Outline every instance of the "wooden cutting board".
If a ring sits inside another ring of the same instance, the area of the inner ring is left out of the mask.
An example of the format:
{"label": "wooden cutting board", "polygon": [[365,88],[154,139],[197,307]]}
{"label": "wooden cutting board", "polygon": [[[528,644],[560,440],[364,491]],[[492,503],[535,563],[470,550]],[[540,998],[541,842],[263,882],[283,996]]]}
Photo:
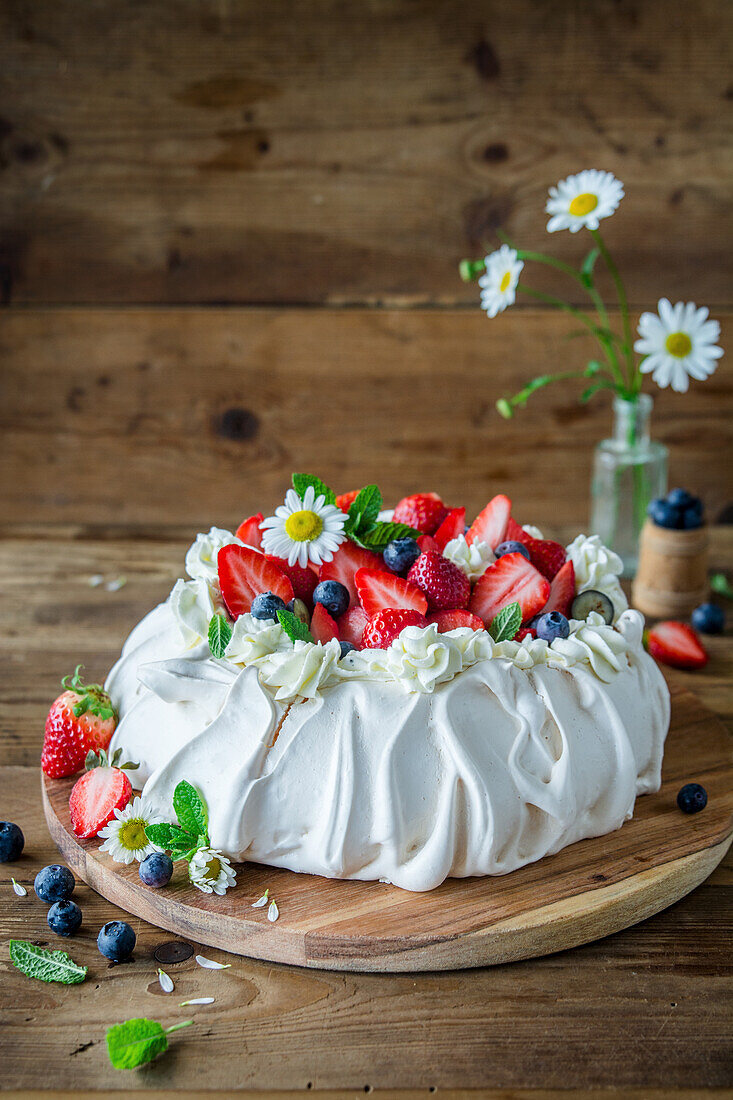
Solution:
{"label": "wooden cutting board", "polygon": [[[733,838],[733,742],[718,719],[689,692],[673,692],[671,725],[665,751],[662,789],[637,800],[634,818],[614,833],[574,844],[555,855],[501,877],[449,880],[431,893],[410,893],[385,884],[330,880],[252,864],[238,866],[238,886],[223,897],[203,894],[188,884],[184,864],[177,864],[169,887],[158,891],[142,885],[136,865],[126,867],[99,853],[100,840],[79,841],[70,830],[68,796],[74,780],[43,780],[44,809],[51,835],[71,869],[109,901],[155,925],[195,941],[246,956],[316,968],[384,972],[452,969],[494,964],[553,953],[609,935],[642,920],[679,900],[707,877],[723,857]],[[678,789],[688,781],[699,781],[708,789],[709,803],[702,813],[686,816],[675,806]],[[268,889],[279,907],[280,919],[269,923],[265,910],[250,907]]]}

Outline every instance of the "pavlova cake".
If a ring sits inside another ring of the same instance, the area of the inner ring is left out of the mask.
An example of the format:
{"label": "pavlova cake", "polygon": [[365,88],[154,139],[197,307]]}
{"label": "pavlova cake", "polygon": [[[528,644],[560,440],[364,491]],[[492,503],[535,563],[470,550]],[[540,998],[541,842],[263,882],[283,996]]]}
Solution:
{"label": "pavlova cake", "polygon": [[670,707],[665,681],[642,645],[643,616],[629,608],[618,581],[622,562],[596,538],[579,535],[567,548],[514,521],[508,497],[497,494],[468,527],[463,507],[448,507],[433,493],[411,495],[386,514],[376,485],[338,497],[316,477],[294,474],[292,487],[273,516],[253,515],[234,533],[216,528],[198,536],[185,557],[186,578],[133,629],[105,687],[119,718],[108,750],[111,760],[134,759],[143,799],[118,810],[102,834],[113,856],[122,826],[138,825],[140,859],[153,850],[139,830],[140,805],[151,823],[172,821],[172,806],[191,817],[179,794],[184,789],[205,811],[206,833],[187,855],[195,884],[221,892],[234,880],[227,861],[252,861],[328,877],[385,881],[414,892],[432,889],[449,877],[505,874],[583,838],[606,834],[632,816],[636,795],[658,789]]}

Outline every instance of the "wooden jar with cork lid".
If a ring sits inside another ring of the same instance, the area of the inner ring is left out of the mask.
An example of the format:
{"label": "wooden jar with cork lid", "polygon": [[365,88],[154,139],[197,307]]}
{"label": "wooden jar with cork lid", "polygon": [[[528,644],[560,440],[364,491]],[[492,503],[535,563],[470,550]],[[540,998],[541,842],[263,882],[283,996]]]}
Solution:
{"label": "wooden jar with cork lid", "polygon": [[647,616],[654,618],[686,618],[708,595],[708,527],[704,525],[690,530],[670,529],[656,525],[651,519],[647,519],[641,531],[638,568],[632,587],[632,604]]}

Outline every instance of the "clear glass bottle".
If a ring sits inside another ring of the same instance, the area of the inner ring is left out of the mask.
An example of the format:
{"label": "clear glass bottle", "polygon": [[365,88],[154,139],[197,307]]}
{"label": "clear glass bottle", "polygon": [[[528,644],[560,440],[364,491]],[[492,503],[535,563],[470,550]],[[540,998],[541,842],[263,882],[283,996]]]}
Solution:
{"label": "clear glass bottle", "polygon": [[591,532],[600,535],[603,542],[619,554],[624,564],[623,577],[633,577],[638,561],[638,541],[650,499],[666,494],[668,447],[650,440],[649,420],[654,400],[647,394],[639,394],[633,402],[615,395],[613,403],[614,421],[612,438],[600,441],[595,450],[591,490]]}

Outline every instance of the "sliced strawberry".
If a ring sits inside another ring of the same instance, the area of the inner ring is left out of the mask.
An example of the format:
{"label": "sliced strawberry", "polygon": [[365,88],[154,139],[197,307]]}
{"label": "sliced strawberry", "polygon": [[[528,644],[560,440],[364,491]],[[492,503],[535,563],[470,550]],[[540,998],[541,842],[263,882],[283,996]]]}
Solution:
{"label": "sliced strawberry", "polygon": [[406,524],[426,534],[433,535],[442,522],[446,515],[447,509],[438,495],[434,493],[419,493],[404,498],[394,507],[393,522]]}
{"label": "sliced strawberry", "polygon": [[262,542],[260,524],[264,518],[263,513],[257,513],[241,523],[235,535],[245,544],[258,549],[261,548]]}
{"label": "sliced strawberry", "polygon": [[337,623],[322,604],[316,604],[311,620],[310,627],[311,633],[315,641],[324,644],[333,639],[339,637]]}
{"label": "sliced strawberry", "polygon": [[379,611],[370,617],[364,629],[363,638],[363,647],[368,648],[387,648],[402,631],[408,626],[417,626],[423,628],[428,624],[424,616],[415,610],[387,608]]}
{"label": "sliced strawberry", "polygon": [[312,598],[313,592],[318,583],[318,574],[311,568],[302,566],[296,563],[290,567],[288,560],[271,555],[266,555],[267,560],[275,565],[290,581],[292,585],[294,597],[303,600],[310,608],[312,604]]}
{"label": "sliced strawberry", "polygon": [[517,632],[513,640],[520,642],[527,638],[531,639],[535,639],[537,636],[536,630],[528,626],[522,626]]}
{"label": "sliced strawberry", "polygon": [[525,534],[523,542],[530,554],[530,561],[547,579],[552,580],[566,561],[567,556],[564,547],[560,544],[551,540],[537,540]]}
{"label": "sliced strawberry", "polygon": [[338,620],[338,635],[340,640],[349,642],[359,650],[362,646],[362,638],[364,629],[368,621],[368,616],[362,607],[358,603],[342,615]]}
{"label": "sliced strawberry", "polygon": [[575,596],[575,578],[573,561],[567,560],[556,574],[551,583],[550,593],[547,603],[541,612],[546,613],[556,611],[562,613],[566,618],[570,618],[570,608]]}
{"label": "sliced strawberry", "polygon": [[361,490],[353,490],[346,493],[336,496],[336,506],[343,512],[348,514],[349,508],[358,495]]}
{"label": "sliced strawberry", "polygon": [[482,618],[487,627],[501,609],[511,603],[518,602],[522,611],[522,621],[527,622],[542,610],[550,594],[550,582],[521,554],[517,552],[504,555],[491,565],[479,579],[473,591],[469,608]]}
{"label": "sliced strawberry", "polygon": [[465,508],[451,508],[448,512],[445,518],[435,533],[434,538],[438,548],[441,552],[450,541],[458,537],[459,534],[463,534],[465,529]]}
{"label": "sliced strawberry", "polygon": [[93,837],[113,818],[115,809],[124,809],[132,796],[132,785],[128,776],[121,769],[114,767],[95,767],[77,780],[72,789],[69,800],[70,817],[73,830],[77,836],[87,838]]}
{"label": "sliced strawberry", "polygon": [[466,535],[466,540],[470,544],[476,541],[481,541],[487,544],[492,550],[505,539],[505,533],[511,510],[511,501],[504,494],[499,494],[492,499],[474,521]]}
{"label": "sliced strawberry", "polygon": [[424,551],[414,562],[407,575],[407,580],[416,585],[426,594],[431,611],[465,608],[469,601],[471,590],[470,582],[465,573],[449,560],[443,557],[439,551]]}
{"label": "sliced strawberry", "polygon": [[357,571],[362,568],[379,570],[384,567],[381,556],[371,551],[362,548],[347,539],[341,544],[330,562],[324,562],[321,566],[319,572],[319,579],[323,581],[328,580],[335,580],[340,582],[348,589],[351,599],[351,607],[358,605],[359,600],[354,578]]}
{"label": "sliced strawberry", "polygon": [[249,547],[241,547],[236,544],[225,545],[219,552],[217,560],[219,581],[222,597],[232,617],[236,618],[250,610],[254,596],[268,591],[280,597],[287,604],[293,597],[293,587],[290,581],[279,568],[258,551]]}
{"label": "sliced strawberry", "polygon": [[647,633],[648,651],[655,659],[673,667],[692,670],[700,668],[707,664],[709,655],[702,645],[695,631],[687,624],[676,621],[665,621],[658,624]]}
{"label": "sliced strawberry", "polygon": [[410,609],[418,612],[424,616],[427,610],[428,603],[426,595],[414,584],[392,573],[363,568],[357,571],[355,581],[360,601],[365,611],[370,617],[383,609]]}
{"label": "sliced strawberry", "polygon": [[436,540],[432,535],[422,535],[416,540],[422,552],[431,551],[441,552]]}
{"label": "sliced strawberry", "polygon": [[518,541],[525,544],[530,537],[526,531],[510,516],[508,520],[502,541]]}
{"label": "sliced strawberry", "polygon": [[427,618],[428,623],[436,623],[439,633],[443,633],[461,628],[467,628],[475,630],[484,630],[484,623],[478,616],[465,609],[450,609],[431,614]]}

